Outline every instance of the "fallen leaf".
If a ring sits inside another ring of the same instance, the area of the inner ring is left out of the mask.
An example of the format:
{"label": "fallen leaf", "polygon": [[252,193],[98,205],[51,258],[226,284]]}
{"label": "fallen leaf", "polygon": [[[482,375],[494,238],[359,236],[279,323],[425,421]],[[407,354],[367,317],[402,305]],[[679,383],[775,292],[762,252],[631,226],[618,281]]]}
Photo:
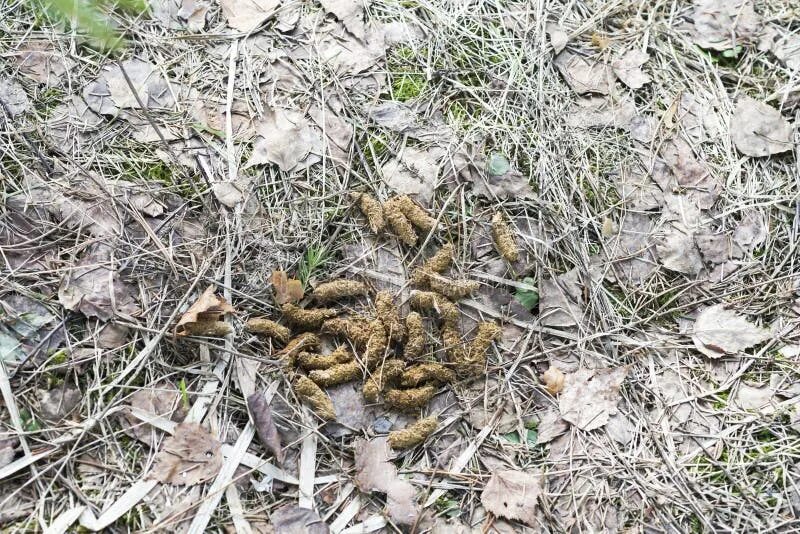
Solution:
{"label": "fallen leaf", "polygon": [[618,443],[625,445],[629,443],[635,436],[635,433],[633,424],[626,416],[621,413],[616,413],[610,417],[605,429],[609,437]]}
{"label": "fallen leaf", "polygon": [[40,400],[40,410],[43,419],[52,422],[59,422],[72,412],[79,404],[82,398],[81,392],[73,386],[63,385],[45,392]]}
{"label": "fallen leaf", "polygon": [[738,46],[746,46],[757,42],[763,26],[761,18],[755,13],[751,0],[695,0],[692,18],[693,24],[690,28],[691,39],[701,47],[722,51],[734,49]]}
{"label": "fallen leaf", "polygon": [[481,502],[485,508],[496,516],[519,521],[529,525],[537,525],[538,501],[541,495],[544,478],[539,470],[533,469],[527,472],[508,470],[493,472],[481,495]]}
{"label": "fallen leaf", "polygon": [[564,51],[555,57],[554,63],[557,68],[569,86],[578,94],[600,94],[605,95],[609,94],[614,84],[615,76],[610,66],[606,64],[597,62],[579,55]]}
{"label": "fallen leaf", "polygon": [[164,483],[189,486],[195,485],[213,479],[221,469],[223,461],[223,456],[221,450],[221,443],[206,430],[197,423],[179,423],[175,428],[174,434],[164,441],[161,449],[156,455],[150,477]]}
{"label": "fallen leaf", "polygon": [[731,259],[740,259],[743,255],[742,249],[735,243],[729,234],[700,232],[694,235],[695,243],[705,262],[713,264],[722,264]]}
{"label": "fallen leaf", "polygon": [[633,209],[628,214],[660,208],[664,203],[664,196],[662,191],[649,175],[645,173],[625,167],[612,175],[617,177],[616,188],[621,200],[629,207]]}
{"label": "fallen leaf", "polygon": [[366,405],[360,385],[350,382],[327,388],[326,392],[332,401],[336,415],[336,421],[325,424],[324,431],[328,436],[339,437],[359,432],[369,427],[376,417],[376,407]]}
{"label": "fallen leaf", "polygon": [[544,373],[542,377],[546,389],[550,394],[554,396],[561,392],[564,388],[565,376],[561,370],[551,365]]}
{"label": "fallen leaf", "polygon": [[15,451],[17,445],[16,440],[4,439],[0,441],[0,469],[7,465],[11,463],[14,459],[16,455],[16,449]]}
{"label": "fallen leaf", "polygon": [[104,122],[103,118],[92,110],[79,95],[73,95],[66,99],[65,103],[60,104],[54,108],[44,124],[44,131],[49,136],[60,146],[66,149],[72,144],[82,144],[90,139],[90,134]]}
{"label": "fallen leaf", "polygon": [[271,281],[275,294],[275,302],[280,305],[287,303],[295,303],[301,301],[304,294],[302,281],[292,278],[290,279],[285,271],[276,270],[271,273]]}
{"label": "fallen leaf", "polygon": [[569,38],[567,33],[563,27],[555,23],[548,22],[545,26],[545,30],[550,39],[550,43],[553,48],[555,56],[556,55],[560,54],[565,48],[569,41]]}
{"label": "fallen leaf", "polygon": [[711,96],[703,96],[699,93],[682,92],[679,101],[676,119],[684,135],[693,143],[702,143],[718,137],[723,131],[723,123],[715,108],[715,102]]}
{"label": "fallen leaf", "polygon": [[337,18],[351,34],[360,39],[365,39],[365,29],[363,7],[363,2],[356,0],[320,0],[322,7]]}
{"label": "fallen leaf", "polygon": [[24,89],[20,83],[13,79],[8,77],[4,77],[0,79],[0,103],[4,109],[12,118],[25,112],[31,108],[31,103]]}
{"label": "fallen leaf", "polygon": [[244,197],[242,192],[236,184],[229,182],[217,182],[212,185],[212,190],[215,196],[220,203],[229,208],[233,208],[238,204],[243,201]]}
{"label": "fallen leaf", "polygon": [[210,285],[181,317],[175,328],[176,335],[181,336],[197,335],[218,336],[225,336],[233,331],[232,327],[223,321],[225,313],[235,313],[233,307],[222,297],[216,295],[214,286]]}
{"label": "fallen leaf", "polygon": [[562,418],[583,430],[588,431],[603,427],[608,421],[610,416],[617,412],[617,403],[620,397],[620,388],[628,372],[629,366],[614,368],[590,369],[580,369],[566,375],[564,388],[559,399],[559,408]]}
{"label": "fallen leaf", "polygon": [[768,386],[756,387],[742,383],[738,387],[733,401],[735,405],[744,410],[753,410],[757,411],[770,405],[774,402],[775,390]]}
{"label": "fallen leaf", "polygon": [[10,293],[3,296],[0,300],[0,360],[9,362],[22,360],[31,355],[39,353],[43,356],[60,347],[65,338],[64,328],[56,322],[56,317],[44,303],[22,294]]}
{"label": "fallen leaf", "polygon": [[344,164],[348,161],[353,135],[353,126],[329,108],[324,108],[320,106],[315,106],[309,111],[309,115],[328,140],[327,147],[329,156],[337,163]]}
{"label": "fallen leaf", "polygon": [[570,111],[566,118],[567,125],[572,127],[585,129],[610,127],[622,129],[627,129],[636,114],[636,108],[630,99],[614,100],[604,98],[594,97],[579,99],[577,104]]}
{"label": "fallen leaf", "polygon": [[61,83],[62,77],[74,68],[75,62],[65,55],[54,49],[48,42],[31,41],[14,53],[14,59],[20,72],[40,83],[50,86],[56,86]]}
{"label": "fallen leaf", "polygon": [[800,36],[788,32],[784,29],[775,25],[771,25],[763,34],[759,46],[759,50],[770,50],[780,62],[786,66],[790,71],[796,71],[800,66]]}
{"label": "fallen leaf", "polygon": [[411,483],[399,477],[396,467],[389,461],[389,449],[386,436],[369,440],[359,439],[353,445],[355,453],[355,483],[362,492],[369,493],[376,491],[387,495],[387,510],[390,517],[394,522],[403,525],[413,525],[421,510],[416,503],[416,490]]}
{"label": "fallen leaf", "polygon": [[550,409],[540,417],[537,429],[538,434],[536,444],[543,444],[548,443],[559,436],[565,433],[569,429],[569,424],[563,419],[558,411],[553,409]]}
{"label": "fallen leaf", "polygon": [[779,111],[766,104],[746,96],[741,96],[738,101],[730,125],[731,139],[738,150],[743,154],[754,157],[763,157],[790,151],[793,146],[793,130],[789,122],[781,115]]}
{"label": "fallen leaf", "polygon": [[299,170],[307,167],[320,160],[317,155],[322,152],[322,140],[319,132],[312,128],[303,113],[295,110],[280,108],[266,109],[264,116],[256,125],[257,136],[253,146],[253,151],[244,168],[255,165],[272,163],[277,165],[283,171]]}
{"label": "fallen leaf", "polygon": [[655,140],[659,127],[659,120],[651,115],[637,115],[632,118],[628,125],[628,128],[631,138],[645,145],[649,146]]}
{"label": "fallen leaf", "polygon": [[638,49],[631,49],[622,56],[612,62],[612,68],[617,77],[626,85],[632,89],[638,89],[651,82],[651,77],[640,69],[651,57],[646,53]]}
{"label": "fallen leaf", "polygon": [[239,31],[247,33],[251,32],[257,28],[271,16],[272,16],[280,5],[280,0],[219,0],[220,7],[229,27]]}
{"label": "fallen leaf", "polygon": [[202,0],[149,0],[150,8],[153,18],[157,20],[167,29],[179,29],[186,28],[193,32],[198,32],[204,29],[206,22],[206,16],[210,8],[210,3]]}
{"label": "fallen leaf", "polygon": [[[118,64],[114,64],[104,68],[101,77],[107,85],[109,97],[117,109],[140,109],[139,99],[148,110],[161,109],[172,109],[176,103],[167,81],[161,74],[156,65],[137,59],[131,59]],[[123,73],[123,69],[130,79],[131,83],[136,89],[136,94],[133,93]]]}
{"label": "fallen leaf", "polygon": [[[182,394],[172,382],[162,381],[148,388],[139,389],[132,394],[129,401],[130,407],[152,415],[162,417],[175,422],[183,421],[187,413],[187,409],[183,401]],[[128,426],[123,429],[126,433],[142,441],[150,441],[154,443],[157,436],[153,434],[151,425],[134,416],[125,412],[124,419]]]}
{"label": "fallen leaf", "polygon": [[101,320],[106,321],[118,314],[134,315],[140,311],[134,300],[134,287],[122,280],[120,274],[116,269],[111,247],[105,244],[97,244],[92,246],[62,280],[58,290],[58,301],[68,310],[79,311],[88,317],[96,317]]}
{"label": "fallen leaf", "polygon": [[327,534],[330,532],[329,528],[316,512],[310,509],[300,508],[299,506],[289,504],[277,509],[271,514],[270,518],[274,534]]}
{"label": "fallen leaf", "polygon": [[700,253],[695,244],[694,234],[684,232],[672,225],[670,225],[667,231],[661,238],[656,241],[655,248],[662,265],[671,270],[685,274],[696,276],[702,271],[704,266]]}
{"label": "fallen leaf", "polygon": [[430,205],[436,187],[439,170],[439,158],[436,150],[422,150],[415,147],[406,146],[396,158],[392,158],[381,168],[381,174],[389,187],[398,194],[411,196],[425,206]]}
{"label": "fallen leaf", "polygon": [[283,464],[284,458],[280,435],[272,417],[271,409],[263,392],[255,392],[247,398],[248,409],[255,425],[257,433],[263,445],[267,447],[273,454],[279,465]]}
{"label": "fallen leaf", "polygon": [[554,278],[546,278],[541,280],[539,287],[540,302],[539,303],[540,321],[542,325],[560,327],[574,326],[582,322],[583,312],[582,291],[578,283],[578,275],[577,268]]}
{"label": "fallen leaf", "polygon": [[694,325],[692,339],[697,349],[704,354],[712,358],[719,358],[727,354],[736,354],[746,349],[763,342],[771,337],[770,331],[755,325],[731,310],[726,309],[724,305],[718,304],[706,308],[699,313]]}
{"label": "fallen leaf", "polygon": [[768,228],[763,214],[754,210],[747,210],[743,216],[741,221],[734,230],[732,240],[743,249],[751,252],[768,238]]}

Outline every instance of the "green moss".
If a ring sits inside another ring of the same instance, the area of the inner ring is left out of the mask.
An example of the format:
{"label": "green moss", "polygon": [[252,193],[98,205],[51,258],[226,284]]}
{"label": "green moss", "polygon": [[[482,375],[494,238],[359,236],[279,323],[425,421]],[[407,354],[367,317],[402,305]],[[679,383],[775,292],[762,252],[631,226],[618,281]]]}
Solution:
{"label": "green moss", "polygon": [[425,77],[421,74],[405,73],[395,76],[392,82],[392,96],[394,100],[405,101],[418,97],[422,92],[426,85]]}

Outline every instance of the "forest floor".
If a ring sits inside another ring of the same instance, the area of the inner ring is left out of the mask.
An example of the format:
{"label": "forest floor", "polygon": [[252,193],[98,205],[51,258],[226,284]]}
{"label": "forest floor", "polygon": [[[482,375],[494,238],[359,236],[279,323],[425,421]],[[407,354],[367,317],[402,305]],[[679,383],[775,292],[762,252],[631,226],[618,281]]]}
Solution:
{"label": "forest floor", "polygon": [[251,533],[472,532],[800,532],[800,230],[800,3],[795,1],[477,0],[150,0],[147,12],[102,9],[122,40],[106,51],[27,0],[5,0],[0,5],[0,523],[1,532],[148,531]]}

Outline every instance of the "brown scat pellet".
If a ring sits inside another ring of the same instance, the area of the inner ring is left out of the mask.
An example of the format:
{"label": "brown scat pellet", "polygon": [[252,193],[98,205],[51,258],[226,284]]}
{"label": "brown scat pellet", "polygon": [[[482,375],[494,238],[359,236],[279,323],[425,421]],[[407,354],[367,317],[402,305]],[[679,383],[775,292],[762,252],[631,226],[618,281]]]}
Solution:
{"label": "brown scat pellet", "polygon": [[401,209],[396,199],[389,199],[383,206],[385,216],[388,224],[400,240],[410,246],[417,244],[418,237],[411,223]]}
{"label": "brown scat pellet", "polygon": [[364,363],[368,369],[374,369],[384,358],[388,345],[388,338],[383,324],[380,320],[376,319],[369,323],[369,336],[364,353]]}
{"label": "brown scat pellet", "polygon": [[319,284],[311,294],[318,302],[329,302],[351,297],[356,297],[366,295],[368,291],[367,286],[362,282],[354,280],[341,279]]}
{"label": "brown scat pellet", "polygon": [[454,247],[450,242],[441,247],[438,251],[423,263],[422,268],[427,271],[441,274],[445,272],[452,264],[454,256]]}
{"label": "brown scat pellet", "polygon": [[422,208],[418,205],[408,196],[404,195],[396,197],[397,205],[412,225],[427,233],[436,228],[436,219],[432,217]]}
{"label": "brown scat pellet", "polygon": [[467,280],[458,280],[447,278],[437,274],[432,274],[427,278],[428,286],[431,290],[444,296],[452,300],[458,300],[469,296],[479,289],[479,284],[477,281]]}
{"label": "brown scat pellet", "polygon": [[466,360],[466,350],[462,341],[462,336],[456,324],[444,323],[440,331],[442,340],[449,362],[458,364]]}
{"label": "brown scat pellet", "polygon": [[292,385],[296,395],[302,400],[308,403],[311,407],[315,414],[324,420],[330,421],[336,418],[333,402],[327,394],[313,381],[307,377],[303,376],[298,376]]}
{"label": "brown scat pellet", "polygon": [[485,367],[486,359],[486,354],[493,341],[498,340],[502,331],[499,326],[493,322],[483,322],[478,325],[478,330],[473,340],[465,350],[463,355],[460,361],[456,362],[456,368],[461,376],[473,376],[481,373]]}
{"label": "brown scat pellet", "polygon": [[413,411],[426,405],[436,393],[436,387],[429,385],[410,389],[391,389],[386,392],[384,398],[387,405],[405,411]]}
{"label": "brown scat pellet", "polygon": [[338,311],[333,309],[319,308],[303,309],[291,303],[285,303],[282,307],[283,316],[294,326],[301,329],[312,330],[316,330],[320,328],[323,322],[338,315]]}
{"label": "brown scat pellet", "polygon": [[329,387],[351,381],[362,377],[362,371],[358,363],[354,361],[344,363],[335,365],[326,369],[318,370],[313,370],[309,372],[309,378],[322,387]]}
{"label": "brown scat pellet", "polygon": [[379,233],[384,230],[386,223],[383,209],[379,201],[372,196],[366,193],[352,193],[351,198],[355,200],[362,214],[367,218],[369,226],[373,233]]}
{"label": "brown scat pellet", "polygon": [[347,351],[338,350],[328,354],[320,354],[308,352],[300,352],[297,357],[297,362],[302,368],[306,370],[327,369],[335,365],[351,361],[354,357]]}
{"label": "brown scat pellet", "polygon": [[276,322],[265,318],[250,318],[245,325],[245,330],[252,333],[265,336],[270,337],[284,344],[288,342],[291,334],[290,329]]}
{"label": "brown scat pellet", "polygon": [[510,227],[501,213],[498,212],[493,215],[491,222],[492,228],[492,236],[497,250],[504,259],[509,262],[516,262],[519,258],[519,250]]}
{"label": "brown scat pellet", "polygon": [[418,312],[409,312],[405,319],[406,332],[407,336],[404,348],[403,357],[407,360],[413,360],[422,356],[425,348],[425,332],[422,318]]}
{"label": "brown scat pellet", "polygon": [[365,319],[358,317],[349,317],[347,318],[335,318],[327,320],[323,323],[321,330],[325,333],[336,336],[340,336],[348,339],[352,342],[354,346],[362,348],[365,347],[369,339],[369,322]]}
{"label": "brown scat pellet", "polygon": [[377,293],[375,300],[375,305],[378,317],[384,325],[386,332],[392,340],[399,342],[403,340],[406,334],[405,327],[400,317],[399,311],[397,307],[394,303],[392,293],[384,290]]}
{"label": "brown scat pellet", "polygon": [[398,359],[387,359],[381,367],[370,375],[365,382],[362,391],[364,398],[370,402],[376,402],[379,396],[388,385],[396,383],[401,376],[405,367],[405,362]]}
{"label": "brown scat pellet", "polygon": [[404,370],[401,378],[401,385],[404,387],[415,387],[428,382],[435,382],[443,384],[455,381],[456,375],[453,370],[439,363],[423,363],[408,368]]}
{"label": "brown scat pellet", "polygon": [[434,292],[426,291],[416,291],[410,298],[411,306],[423,311],[433,311],[437,312],[444,323],[455,325],[458,324],[460,314],[455,304],[442,295]]}
{"label": "brown scat pellet", "polygon": [[297,356],[300,352],[318,350],[320,343],[318,336],[312,333],[305,333],[291,339],[286,346],[276,354],[290,367],[294,367]]}
{"label": "brown scat pellet", "polygon": [[438,426],[438,419],[434,415],[426,418],[420,419],[408,426],[404,429],[390,432],[388,438],[388,442],[391,447],[395,449],[406,449],[417,445],[423,442],[435,431]]}

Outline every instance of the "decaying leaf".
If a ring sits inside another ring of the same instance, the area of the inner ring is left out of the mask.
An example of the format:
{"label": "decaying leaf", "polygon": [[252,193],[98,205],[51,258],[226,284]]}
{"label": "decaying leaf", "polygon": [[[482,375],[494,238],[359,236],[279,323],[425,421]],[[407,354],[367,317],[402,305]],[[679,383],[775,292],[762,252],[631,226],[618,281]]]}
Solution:
{"label": "decaying leaf", "polygon": [[220,0],[220,6],[229,26],[234,29],[243,32],[251,32],[257,28],[272,15],[273,15],[280,5],[280,0]]}
{"label": "decaying leaf", "polygon": [[566,374],[564,388],[559,399],[559,408],[562,418],[583,430],[587,431],[602,427],[608,422],[610,416],[617,412],[617,405],[620,395],[620,388],[630,368],[626,367],[595,369],[579,369],[572,373]]}
{"label": "decaying leaf", "polygon": [[308,118],[302,112],[292,109],[275,107],[265,110],[265,114],[256,125],[257,138],[254,143],[252,155],[246,164],[245,168],[255,165],[272,163],[276,165],[283,171],[301,170],[319,161],[319,155],[322,151],[322,140],[318,131],[310,125]]}
{"label": "decaying leaf", "polygon": [[412,484],[398,476],[397,468],[389,461],[388,438],[382,437],[369,440],[358,439],[354,444],[356,473],[355,478],[355,483],[362,492],[369,493],[375,491],[387,494],[387,511],[391,519],[400,525],[412,525],[421,511],[416,502],[416,490]]}
{"label": "decaying leaf", "polygon": [[263,445],[269,449],[274,455],[278,463],[282,465],[284,458],[284,454],[281,443],[281,438],[272,416],[271,409],[263,392],[257,392],[250,395],[247,399],[248,409],[255,425],[257,433]]}
{"label": "decaying leaf", "polygon": [[[182,394],[174,384],[167,381],[163,381],[149,388],[136,390],[130,397],[130,407],[145,413],[165,418],[180,423],[186,415],[187,411]],[[144,423],[137,417],[126,412],[124,419],[127,424],[126,433],[140,440],[146,440],[150,435],[153,427],[149,423]]]}
{"label": "decaying leaf", "polygon": [[569,41],[568,35],[564,28],[555,23],[547,23],[545,27],[546,32],[550,39],[550,43],[553,48],[554,54],[557,55],[563,51]]}
{"label": "decaying leaf", "polygon": [[612,62],[612,67],[614,72],[623,83],[632,89],[638,89],[649,83],[652,79],[649,75],[642,71],[641,67],[650,59],[647,53],[637,49],[631,49],[622,56]]}
{"label": "decaying leaf", "polygon": [[731,138],[734,144],[739,151],[746,155],[754,157],[762,157],[785,152],[791,150],[793,146],[792,140],[793,134],[792,127],[779,111],[764,103],[743,95],[738,101],[730,125]]}
{"label": "decaying leaf", "polygon": [[612,69],[609,65],[592,60],[565,50],[555,58],[554,63],[557,68],[569,86],[578,94],[600,94],[605,95],[610,93],[614,83],[615,77]]}
{"label": "decaying leaf", "polygon": [[718,304],[706,308],[698,315],[693,328],[693,341],[697,349],[704,354],[712,358],[719,358],[727,354],[735,354],[755,345],[762,343],[771,337],[770,331],[755,325],[733,311],[726,309],[724,305]]}
{"label": "decaying leaf", "polygon": [[578,274],[576,268],[568,273],[552,278],[545,278],[541,280],[539,287],[539,300],[540,320],[543,325],[560,327],[573,326],[581,322],[583,315],[582,291],[578,283]]}
{"label": "decaying leaf", "polygon": [[[117,109],[140,109],[143,105],[148,109],[171,109],[175,103],[174,97],[167,81],[162,75],[156,65],[139,59],[131,59],[118,64],[113,64],[104,68],[99,80],[101,83],[105,83],[108,90],[108,97]],[[126,79],[125,74],[130,78],[130,82],[136,89],[136,96],[132,91]]]}
{"label": "decaying leaf", "polygon": [[33,41],[28,43],[14,53],[14,59],[21,73],[26,75],[38,82],[50,86],[56,86],[61,82],[61,78],[75,66],[75,62],[65,55],[58,52],[47,42]]}
{"label": "decaying leaf", "polygon": [[437,179],[440,167],[439,163],[440,155],[436,150],[423,150],[409,145],[397,157],[390,160],[382,167],[381,173],[389,187],[399,195],[410,195],[426,206],[430,204],[437,184]]}
{"label": "decaying leaf", "polygon": [[763,23],[761,18],[754,12],[752,0],[695,0],[692,18],[693,22],[690,32],[692,40],[699,46],[721,51],[734,49],[738,46],[745,46],[756,43],[762,30]]}
{"label": "decaying leaf", "polygon": [[[24,89],[20,83],[12,78],[8,77],[0,78],[0,103],[3,109],[8,112],[12,118],[25,112],[30,109],[31,103]],[[4,112],[1,116],[5,116]]]}
{"label": "decaying leaf", "polygon": [[56,422],[60,421],[69,415],[78,405],[82,398],[81,392],[74,386],[63,385],[45,392],[40,399],[40,408],[42,416],[46,421]]}
{"label": "decaying leaf", "polygon": [[317,513],[310,509],[301,508],[298,506],[289,504],[275,510],[270,516],[272,531],[275,534],[328,534],[330,529]]}
{"label": "decaying leaf", "polygon": [[223,457],[221,450],[221,443],[206,430],[197,423],[180,423],[176,427],[173,435],[165,440],[160,451],[156,456],[155,461],[150,477],[164,483],[189,486],[198,484],[214,478],[222,467]]}
{"label": "decaying leaf", "polygon": [[165,28],[172,29],[179,29],[186,28],[194,32],[198,32],[204,29],[206,21],[206,16],[211,4],[203,0],[149,0],[150,9],[153,17],[161,23]]}
{"label": "decaying leaf", "polygon": [[271,281],[275,295],[275,300],[277,304],[282,305],[286,303],[295,303],[301,301],[304,294],[302,282],[296,279],[290,279],[285,271],[278,270],[271,273]]}
{"label": "decaying leaf", "polygon": [[626,98],[616,99],[598,97],[580,98],[577,104],[566,118],[567,125],[578,128],[586,129],[595,128],[609,128],[628,129],[637,111],[632,101]]}
{"label": "decaying leaf", "polygon": [[320,3],[325,10],[335,16],[351,34],[360,39],[364,39],[365,35],[365,27],[364,20],[363,5],[360,1],[354,0],[320,0]]}
{"label": "decaying leaf", "polygon": [[232,327],[223,321],[224,315],[235,311],[231,305],[222,297],[215,295],[215,286],[209,286],[182,316],[175,328],[176,335],[181,336],[195,335],[216,336],[225,336],[233,331]]}
{"label": "decaying leaf", "polygon": [[563,390],[565,381],[565,375],[560,369],[551,365],[543,374],[542,378],[546,389],[550,394],[555,396]]}
{"label": "decaying leaf", "polygon": [[544,478],[538,470],[532,470],[528,472],[505,470],[494,472],[481,495],[481,502],[485,508],[496,516],[519,521],[529,525],[537,525],[536,519]]}
{"label": "decaying leaf", "polygon": [[659,241],[655,245],[658,256],[664,266],[671,270],[685,274],[696,276],[703,270],[703,261],[692,234],[684,232],[671,225],[667,231]]}

